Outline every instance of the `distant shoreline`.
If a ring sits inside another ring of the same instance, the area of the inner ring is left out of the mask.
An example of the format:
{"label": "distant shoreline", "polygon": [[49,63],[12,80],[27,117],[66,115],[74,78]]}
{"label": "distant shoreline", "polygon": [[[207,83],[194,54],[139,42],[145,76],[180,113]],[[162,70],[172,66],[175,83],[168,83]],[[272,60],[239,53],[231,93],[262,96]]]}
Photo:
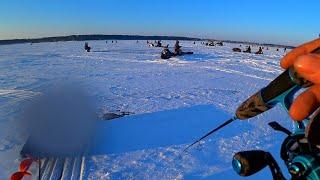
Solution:
{"label": "distant shoreline", "polygon": [[21,39],[16,39],[0,40],[0,45],[20,44],[25,43],[36,43],[49,42],[70,41],[80,41],[101,40],[181,40],[194,41],[198,41],[202,40],[203,41],[210,40],[227,42],[234,43],[240,43],[256,45],[264,46],[268,46],[284,48],[294,48],[294,46],[291,46],[274,44],[258,43],[242,41],[223,40],[205,39],[188,37],[178,36],[151,36],[131,35],[68,35],[70,36],[65,36],[45,37],[41,38]]}

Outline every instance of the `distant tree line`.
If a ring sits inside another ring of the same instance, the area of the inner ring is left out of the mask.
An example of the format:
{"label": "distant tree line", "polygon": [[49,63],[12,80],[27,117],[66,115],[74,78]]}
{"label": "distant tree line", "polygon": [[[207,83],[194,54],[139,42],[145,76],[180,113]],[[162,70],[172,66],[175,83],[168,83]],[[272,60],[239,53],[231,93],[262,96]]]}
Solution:
{"label": "distant tree line", "polygon": [[[187,37],[171,36],[151,36],[129,35],[70,35],[68,36],[46,37],[42,38],[24,39],[16,39],[4,40],[0,40],[0,45],[16,44],[21,43],[35,43],[48,42],[69,41],[81,41],[100,40],[179,40],[200,41],[198,40],[206,41],[204,40],[217,41],[213,39],[204,39]],[[270,44],[256,43],[241,41],[223,40],[224,42],[237,43],[242,43],[261,46],[266,46],[288,48],[295,48],[292,46],[280,45],[274,44]]]}
{"label": "distant tree line", "polygon": [[0,40],[0,45],[14,44],[21,43],[35,43],[48,42],[69,41],[78,41],[99,40],[201,40],[198,38],[183,37],[173,36],[149,36],[129,35],[71,35],[69,36],[48,37],[41,38],[27,39],[18,39],[4,40]]}

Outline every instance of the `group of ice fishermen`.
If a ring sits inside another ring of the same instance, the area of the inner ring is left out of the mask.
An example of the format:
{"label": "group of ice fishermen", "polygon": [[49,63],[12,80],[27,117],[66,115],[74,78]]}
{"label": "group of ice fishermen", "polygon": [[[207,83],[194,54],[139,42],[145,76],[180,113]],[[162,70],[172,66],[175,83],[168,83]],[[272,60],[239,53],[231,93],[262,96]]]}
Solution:
{"label": "group of ice fishermen", "polygon": [[161,59],[168,59],[175,56],[181,56],[187,54],[193,54],[193,52],[183,52],[180,45],[178,40],[176,40],[174,47],[174,52],[171,52],[168,47],[168,45],[166,46],[164,46],[164,48],[162,52],[161,53]]}
{"label": "group of ice fishermen", "polygon": [[[84,48],[86,52],[90,52],[91,50],[91,48],[88,44],[88,42],[85,42]],[[117,43],[116,39],[114,42],[112,39],[111,43]],[[106,45],[108,42],[109,41],[106,41]]]}
{"label": "group of ice fishermen", "polygon": [[[168,59],[172,57],[185,55],[189,54],[193,54],[193,52],[186,52],[182,51],[181,47],[179,40],[176,40],[174,47],[174,51],[172,53],[169,49],[169,45],[163,45],[160,39],[156,41],[152,42],[147,41],[147,44],[151,47],[162,47],[163,49],[161,53],[161,59]],[[223,42],[218,42],[214,43],[214,41],[209,41],[205,43],[203,42],[200,43],[203,44],[206,46],[223,46]],[[250,44],[246,49],[242,51],[240,48],[236,48],[238,47],[231,49],[235,52],[237,52],[252,53]],[[90,52],[91,51],[91,47],[89,46],[87,42],[85,42],[85,44],[84,48],[86,52]],[[254,54],[263,54],[263,51],[264,47],[259,47],[258,51],[254,52]],[[110,41],[113,43],[117,43],[117,41]],[[269,50],[268,46],[265,50]],[[286,48],[284,48],[284,53],[286,50]],[[137,39],[137,43],[139,42]],[[108,43],[108,41],[105,42]],[[192,43],[195,44],[195,43],[196,42]],[[279,49],[276,50],[279,51]]]}
{"label": "group of ice fishermen", "polygon": [[[248,53],[252,53],[251,51],[251,47],[249,44],[246,49],[242,51],[240,48],[233,48],[232,50],[235,52],[241,52]],[[265,48],[260,46],[258,50],[258,51],[255,52],[255,54],[263,54],[263,49]],[[287,48],[284,48],[284,52],[286,52]],[[269,47],[266,47],[266,50],[269,50]],[[279,51],[279,48],[277,48],[276,51]],[[241,48],[241,45],[240,46]]]}
{"label": "group of ice fishermen", "polygon": [[[176,40],[174,47],[174,52],[171,52],[168,47],[169,47],[169,45],[163,46],[160,40],[156,41],[154,42],[156,43],[152,43],[148,41],[147,40],[147,44],[152,47],[160,47],[164,48],[162,52],[161,53],[161,58],[164,59],[168,59],[175,56],[179,56],[187,54],[193,54],[193,52],[183,52],[180,45],[178,40]],[[91,51],[91,47],[89,46],[88,42],[85,42],[84,48],[86,52],[90,52]],[[118,42],[116,41],[114,42],[116,43]],[[112,41],[113,44],[114,41]],[[107,44],[107,41],[106,42]],[[138,41],[137,42],[138,44]]]}

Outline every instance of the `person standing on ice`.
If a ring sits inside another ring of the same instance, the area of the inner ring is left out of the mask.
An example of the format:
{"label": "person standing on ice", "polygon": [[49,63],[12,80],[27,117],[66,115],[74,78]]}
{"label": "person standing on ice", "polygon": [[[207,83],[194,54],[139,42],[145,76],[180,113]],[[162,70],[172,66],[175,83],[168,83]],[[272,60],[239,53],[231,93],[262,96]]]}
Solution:
{"label": "person standing on ice", "polygon": [[179,41],[177,39],[174,47],[174,54],[177,55],[181,55],[182,53],[181,47],[183,47],[179,45]]}
{"label": "person standing on ice", "polygon": [[90,46],[89,48],[88,42],[85,42],[85,44],[84,48],[86,52],[90,52],[91,48]]}

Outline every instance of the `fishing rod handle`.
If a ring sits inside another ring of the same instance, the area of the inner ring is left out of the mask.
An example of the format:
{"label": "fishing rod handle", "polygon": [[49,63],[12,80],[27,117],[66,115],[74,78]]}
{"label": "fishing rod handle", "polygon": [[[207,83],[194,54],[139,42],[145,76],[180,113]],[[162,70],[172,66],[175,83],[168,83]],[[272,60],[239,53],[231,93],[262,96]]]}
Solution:
{"label": "fishing rod handle", "polygon": [[[292,65],[271,82],[267,86],[256,93],[250,97],[240,105],[236,111],[236,117],[243,120],[254,117],[272,108],[275,104],[271,102],[281,95],[285,95],[290,90],[296,87],[305,88],[311,86],[312,84],[311,82],[305,79],[295,71]],[[320,48],[317,48],[310,53],[320,54]]]}

